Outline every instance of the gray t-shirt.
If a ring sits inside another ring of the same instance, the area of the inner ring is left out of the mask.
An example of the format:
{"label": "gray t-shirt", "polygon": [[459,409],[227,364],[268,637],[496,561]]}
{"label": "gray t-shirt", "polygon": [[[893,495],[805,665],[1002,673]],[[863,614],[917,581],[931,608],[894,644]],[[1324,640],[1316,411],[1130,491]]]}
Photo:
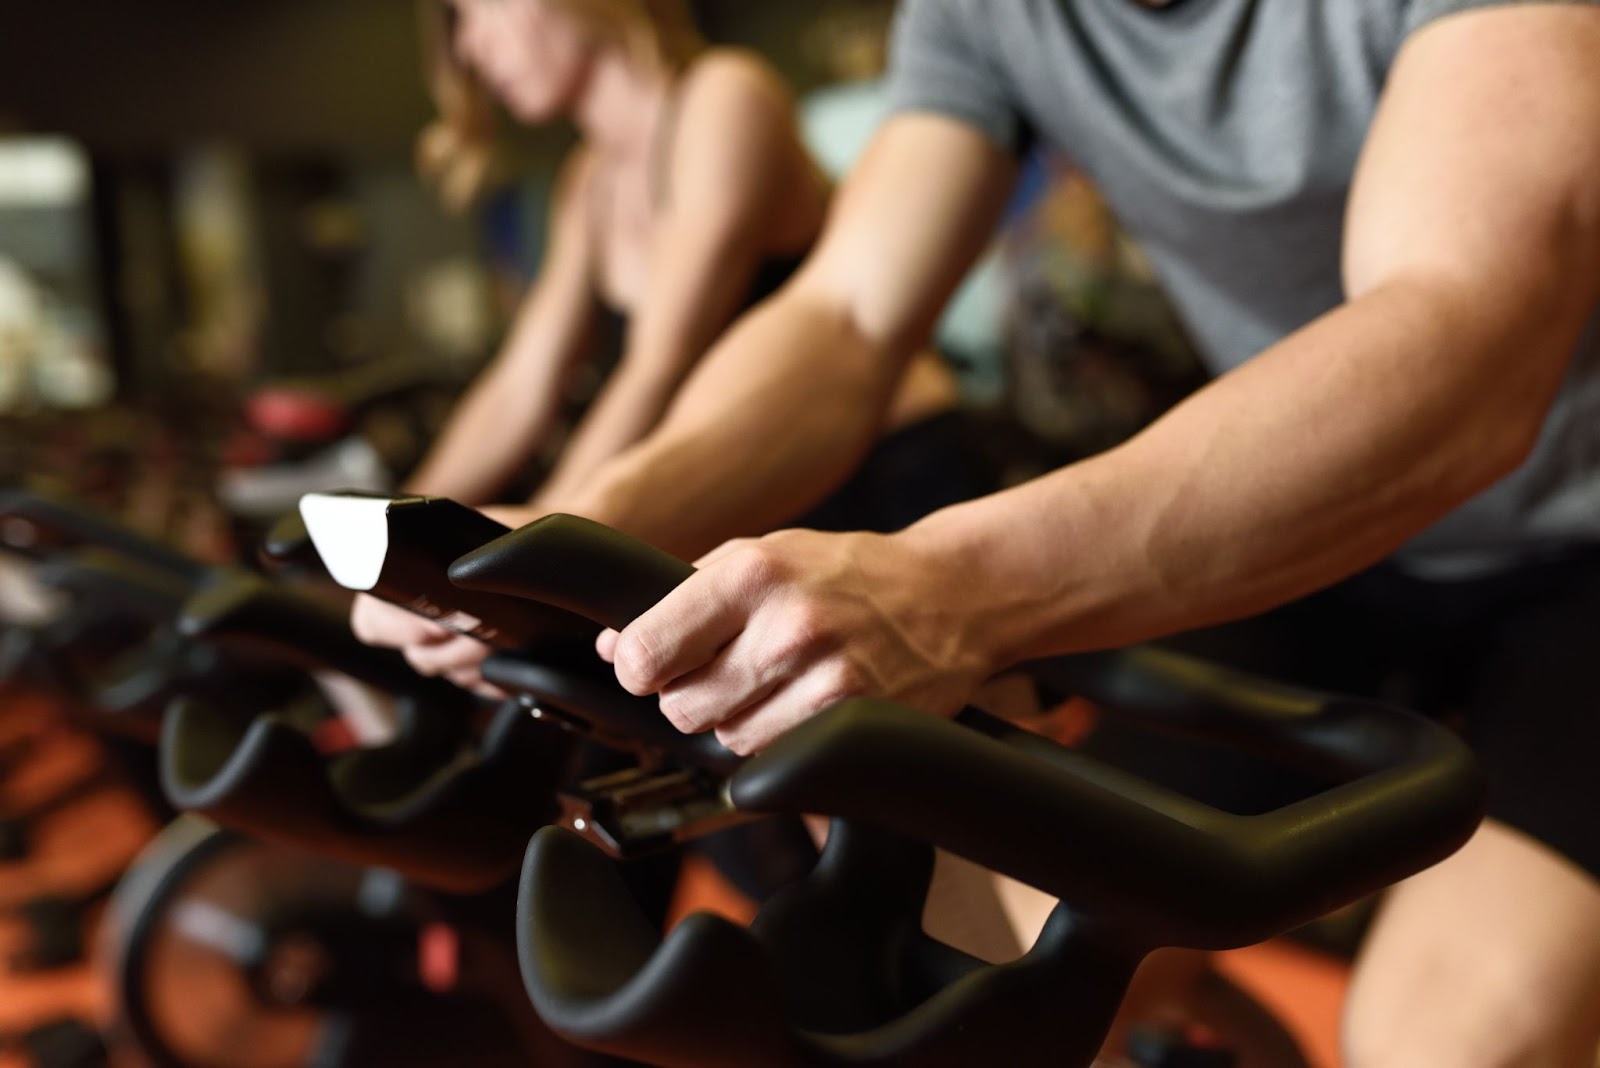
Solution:
{"label": "gray t-shirt", "polygon": [[[1235,367],[1343,301],[1340,265],[1344,212],[1352,174],[1388,72],[1407,35],[1439,17],[1516,0],[1182,0],[1166,8],[1147,8],[1131,0],[902,0],[894,41],[890,90],[895,111],[934,111],[970,123],[1005,148],[1020,152],[1034,137],[1071,159],[1095,181],[1121,221],[1146,249],[1210,367],[1216,373]],[[1593,316],[1533,455],[1523,467],[1422,534],[1401,554],[1409,563],[1444,574],[1537,548],[1600,538],[1600,320]]]}

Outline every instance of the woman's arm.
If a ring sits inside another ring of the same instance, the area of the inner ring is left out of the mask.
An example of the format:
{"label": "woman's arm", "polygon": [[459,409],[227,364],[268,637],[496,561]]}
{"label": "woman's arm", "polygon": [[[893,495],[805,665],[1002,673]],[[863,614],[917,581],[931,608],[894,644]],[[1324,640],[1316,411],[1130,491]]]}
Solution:
{"label": "woman's arm", "polygon": [[832,203],[825,233],[799,274],[771,299],[738,321],[697,365],[655,433],[609,462],[561,508],[617,526],[681,555],[696,556],[729,537],[785,522],[821,500],[849,476],[881,427],[909,358],[926,343],[942,306],[991,235],[1015,176],[1015,161],[980,132],[952,119],[921,114],[897,116],[884,124]]}
{"label": "woman's arm", "polygon": [[564,451],[562,460],[534,503],[552,508],[576,495],[608,460],[648,434],[655,427],[692,367],[740,309],[762,257],[777,247],[790,249],[806,244],[821,224],[823,181],[800,143],[788,89],[760,60],[726,50],[702,59],[684,80],[663,186],[667,191],[651,244],[646,288],[636,310],[622,361]]}
{"label": "woman's arm", "polygon": [[538,448],[551,429],[566,375],[588,348],[593,324],[592,245],[585,208],[589,169],[587,153],[580,149],[565,163],[549,207],[551,240],[542,271],[518,314],[512,333],[494,361],[480,374],[454,410],[436,444],[405,484],[410,492],[452,497],[467,504],[487,504]]}

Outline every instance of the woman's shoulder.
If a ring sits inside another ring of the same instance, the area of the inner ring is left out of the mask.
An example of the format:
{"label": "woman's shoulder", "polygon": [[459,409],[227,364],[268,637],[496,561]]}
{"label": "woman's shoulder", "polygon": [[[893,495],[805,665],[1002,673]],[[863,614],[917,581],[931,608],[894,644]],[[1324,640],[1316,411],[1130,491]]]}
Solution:
{"label": "woman's shoulder", "polygon": [[761,225],[786,227],[791,215],[806,217],[803,228],[810,229],[817,225],[808,216],[820,213],[827,190],[802,140],[791,91],[780,75],[760,55],[740,49],[716,48],[703,52],[682,76],[678,89],[676,126],[669,161],[669,187],[683,192],[672,199],[681,206],[694,190],[694,199],[734,218],[757,217],[781,200],[786,204],[779,220],[766,216]]}
{"label": "woman's shoulder", "polygon": [[730,112],[768,121],[775,119],[792,122],[795,108],[794,94],[783,78],[766,59],[754,51],[732,47],[714,47],[701,52],[682,74],[679,89],[684,120],[701,111],[719,112],[726,117]]}

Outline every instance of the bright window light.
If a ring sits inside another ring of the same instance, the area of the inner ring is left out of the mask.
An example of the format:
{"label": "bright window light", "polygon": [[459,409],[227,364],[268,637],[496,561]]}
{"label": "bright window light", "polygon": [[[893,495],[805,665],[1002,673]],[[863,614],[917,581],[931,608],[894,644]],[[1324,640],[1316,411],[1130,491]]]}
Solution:
{"label": "bright window light", "polygon": [[88,179],[88,162],[81,148],[66,139],[46,138],[0,138],[0,207],[39,207],[66,206],[80,203],[86,194]]}

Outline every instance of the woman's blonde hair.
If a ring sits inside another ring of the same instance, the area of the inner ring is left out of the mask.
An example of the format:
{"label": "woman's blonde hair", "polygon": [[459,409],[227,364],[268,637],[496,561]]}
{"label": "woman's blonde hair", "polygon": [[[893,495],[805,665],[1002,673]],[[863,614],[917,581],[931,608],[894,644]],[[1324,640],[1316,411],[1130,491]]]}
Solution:
{"label": "woman's blonde hair", "polygon": [[[488,183],[494,146],[496,111],[492,97],[481,81],[456,58],[453,41],[453,17],[447,0],[421,0],[425,74],[439,115],[420,134],[417,147],[419,171],[436,185],[446,206],[457,211],[471,203]],[[681,71],[705,45],[683,0],[543,0],[582,20],[600,40],[619,42],[637,62],[662,67],[673,73]]]}

